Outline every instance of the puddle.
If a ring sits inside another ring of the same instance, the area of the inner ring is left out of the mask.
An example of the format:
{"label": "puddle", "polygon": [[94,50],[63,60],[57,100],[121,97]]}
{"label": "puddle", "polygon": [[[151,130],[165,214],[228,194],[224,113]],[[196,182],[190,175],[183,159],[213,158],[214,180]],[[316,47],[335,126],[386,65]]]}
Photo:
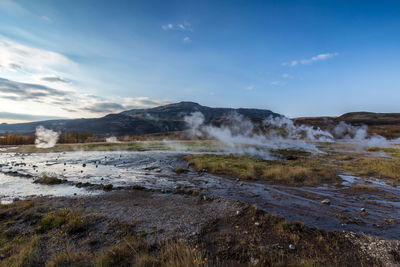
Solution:
{"label": "puddle", "polygon": [[58,185],[50,186],[38,184],[33,183],[33,179],[29,179],[20,177],[11,176],[0,173],[0,200],[1,204],[5,204],[10,203],[17,199],[23,199],[28,197],[37,196],[66,196],[87,195],[94,194],[94,192],[90,192],[84,189],[79,188],[66,185]]}

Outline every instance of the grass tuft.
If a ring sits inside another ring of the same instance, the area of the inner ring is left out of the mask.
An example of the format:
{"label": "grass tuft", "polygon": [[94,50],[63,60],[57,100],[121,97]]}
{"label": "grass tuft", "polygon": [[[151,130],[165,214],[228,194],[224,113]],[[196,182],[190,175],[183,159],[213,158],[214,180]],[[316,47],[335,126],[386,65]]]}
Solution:
{"label": "grass tuft", "polygon": [[315,186],[324,183],[333,183],[341,180],[330,166],[326,166],[314,160],[306,158],[302,158],[297,160],[283,161],[271,161],[245,156],[210,154],[185,155],[185,159],[198,171],[207,171],[211,173],[231,176],[248,180],[263,180],[275,183],[301,186],[305,185],[310,186]]}
{"label": "grass tuft", "polygon": [[35,179],[35,183],[37,183],[47,185],[52,185],[61,184],[65,182],[65,180],[60,179],[55,176],[46,174],[43,174],[41,177],[36,180]]}

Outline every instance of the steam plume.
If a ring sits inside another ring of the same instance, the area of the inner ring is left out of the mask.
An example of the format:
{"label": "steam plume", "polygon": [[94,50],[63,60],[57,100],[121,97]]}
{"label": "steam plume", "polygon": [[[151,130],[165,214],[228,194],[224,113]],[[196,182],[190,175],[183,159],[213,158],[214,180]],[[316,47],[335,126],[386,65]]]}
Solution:
{"label": "steam plume", "polygon": [[57,142],[59,135],[58,133],[53,131],[49,129],[47,129],[42,126],[38,126],[36,129],[36,131],[35,136],[36,134],[35,144],[37,148],[49,148],[54,147]]}
{"label": "steam plume", "polygon": [[[367,131],[367,126],[353,126],[344,122],[340,123],[333,128],[333,133],[317,128],[305,125],[295,125],[292,120],[283,116],[269,118],[264,120],[260,127],[256,127],[250,120],[237,113],[233,113],[228,119],[228,123],[219,127],[211,125],[204,125],[204,115],[200,112],[195,112],[184,118],[189,127],[189,131],[192,137],[206,137],[218,140],[228,146],[232,152],[237,153],[256,154],[263,157],[269,157],[268,152],[269,149],[292,149],[308,151],[314,153],[324,153],[315,146],[314,142],[343,142],[354,143],[364,146],[388,146],[390,143],[383,137],[375,134],[369,135]],[[260,129],[268,129],[267,133],[262,132]]]}
{"label": "steam plume", "polygon": [[120,140],[119,142],[115,136],[111,136],[113,137],[109,137],[105,139],[107,143],[120,143]]}

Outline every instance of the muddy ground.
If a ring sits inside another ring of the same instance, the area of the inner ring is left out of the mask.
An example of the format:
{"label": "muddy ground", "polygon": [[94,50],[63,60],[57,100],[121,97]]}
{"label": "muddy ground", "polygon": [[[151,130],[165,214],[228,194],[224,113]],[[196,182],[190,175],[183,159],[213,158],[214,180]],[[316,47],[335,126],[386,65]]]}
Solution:
{"label": "muddy ground", "polygon": [[[29,266],[43,265],[60,253],[67,251],[71,254],[78,251],[85,254],[88,260],[122,242],[127,235],[144,237],[142,241],[155,246],[164,240],[184,240],[191,248],[201,250],[206,260],[200,264],[193,264],[193,266],[311,266],[393,266],[400,263],[398,257],[399,242],[389,241],[355,233],[328,232],[299,223],[286,221],[281,217],[267,214],[253,205],[246,204],[231,200],[216,198],[211,199],[185,194],[164,193],[145,190],[121,190],[95,196],[79,197],[35,198],[31,206],[19,214],[9,213],[4,217],[4,208],[24,204],[25,200],[1,207],[0,222],[16,233],[27,236],[38,235],[38,226],[46,213],[66,210],[74,210],[88,222],[78,231],[63,232],[62,237],[56,237],[63,227],[54,229],[40,235],[41,244],[38,260],[31,262]],[[90,262],[81,259],[77,262],[67,262],[73,266],[92,266]],[[2,262],[6,263],[9,256],[6,252],[2,252]],[[156,248],[152,253],[158,253]],[[33,208],[35,212],[29,212]]]}
{"label": "muddy ground", "polygon": [[[5,203],[14,202],[14,204],[1,205],[0,220],[1,225],[0,258],[3,266],[41,266],[47,264],[51,266],[147,266],[167,265],[165,258],[159,258],[167,240],[182,240],[187,244],[189,253],[201,253],[201,263],[195,258],[190,266],[371,266],[400,266],[399,186],[391,186],[380,180],[365,180],[351,175],[341,174],[342,183],[333,185],[322,185],[315,187],[301,187],[280,185],[259,181],[245,181],[230,177],[194,171],[182,159],[183,152],[150,151],[144,152],[91,152],[80,151],[74,152],[40,154],[4,153],[0,155],[2,190],[1,200]],[[148,265],[137,263],[141,249],[135,248],[121,255],[117,253],[128,237],[140,237],[140,242],[147,244],[145,252],[153,257]],[[26,247],[26,239],[39,239],[39,247],[30,261],[22,261],[22,265],[14,264]],[[34,182],[45,172],[54,174],[66,182],[58,185],[42,185]],[[77,217],[79,227],[62,217],[43,226],[47,219],[59,211]],[[67,255],[65,264],[51,265],[59,253]],[[103,257],[105,252],[112,259],[111,264],[99,263],[94,259]],[[329,205],[322,201],[329,198]],[[70,255],[79,255],[78,260]],[[32,204],[24,206],[27,201]]]}

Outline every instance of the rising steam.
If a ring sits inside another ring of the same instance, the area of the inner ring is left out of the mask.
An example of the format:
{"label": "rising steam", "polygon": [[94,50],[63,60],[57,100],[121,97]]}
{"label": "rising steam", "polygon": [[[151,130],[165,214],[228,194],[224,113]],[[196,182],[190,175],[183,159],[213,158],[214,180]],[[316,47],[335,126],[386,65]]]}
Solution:
{"label": "rising steam", "polygon": [[49,148],[54,147],[58,140],[59,136],[59,134],[49,129],[47,129],[42,126],[38,126],[36,129],[36,133],[35,134],[36,138],[35,140],[35,144],[37,148]]}
{"label": "rising steam", "polygon": [[248,119],[239,114],[234,113],[228,118],[227,123],[219,127],[204,124],[204,115],[200,112],[195,112],[184,118],[189,127],[189,132],[192,137],[204,137],[218,140],[228,146],[233,153],[243,153],[256,155],[268,158],[269,156],[267,151],[271,149],[292,149],[308,151],[314,153],[323,153],[315,146],[314,142],[341,142],[356,143],[363,146],[386,146],[390,144],[384,137],[375,134],[370,136],[367,132],[367,126],[354,126],[341,122],[333,128],[333,133],[317,128],[305,125],[295,125],[292,120],[283,116],[271,117],[263,121],[260,125],[256,126]]}
{"label": "rising steam", "polygon": [[114,136],[110,136],[112,137],[109,137],[105,139],[107,143],[120,143],[120,141],[118,141],[118,139]]}

